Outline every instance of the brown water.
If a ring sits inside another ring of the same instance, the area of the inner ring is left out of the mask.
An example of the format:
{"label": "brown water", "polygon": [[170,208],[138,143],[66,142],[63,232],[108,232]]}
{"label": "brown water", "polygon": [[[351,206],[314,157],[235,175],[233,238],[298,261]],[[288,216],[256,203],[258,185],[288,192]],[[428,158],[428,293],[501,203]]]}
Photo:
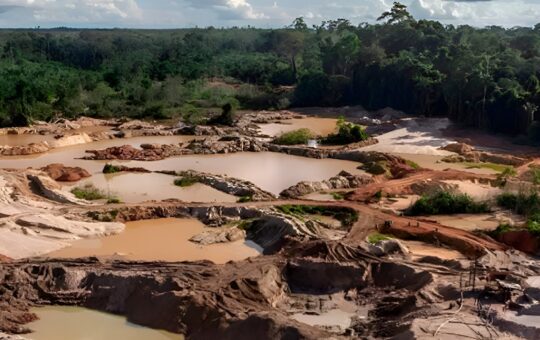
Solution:
{"label": "brown water", "polygon": [[259,255],[261,249],[252,243],[247,243],[243,241],[239,241],[223,244],[203,246],[190,242],[190,238],[208,230],[216,230],[205,226],[197,220],[191,219],[171,219],[149,220],[127,223],[125,231],[117,235],[96,239],[88,239],[76,241],[69,247],[46,255],[55,258],[76,258],[92,256],[105,257],[118,257],[129,260],[158,261],[190,261],[209,260],[220,265],[229,261],[239,261],[251,257]]}
{"label": "brown water", "polygon": [[134,340],[172,340],[174,339],[181,340],[185,338],[181,335],[160,330],[156,330],[136,325],[126,321],[124,317],[114,315],[78,307],[55,306],[51,307],[33,308],[32,310],[40,319],[27,325],[33,332],[26,337],[36,340],[56,340],[60,339],[79,340],[129,339]]}
{"label": "brown water", "polygon": [[284,120],[280,123],[261,124],[260,129],[262,134],[274,137],[284,133],[303,128],[306,128],[312,131],[316,135],[324,137],[336,131],[337,119],[324,118],[308,117],[309,118],[298,119]]}
{"label": "brown water", "polygon": [[[278,194],[283,190],[304,180],[311,181],[320,181],[336,175],[343,170],[356,174],[363,172],[357,169],[358,163],[347,161],[328,159],[320,160],[275,153],[264,152],[260,153],[243,153],[220,155],[197,155],[176,157],[154,162],[126,161],[112,163],[135,167],[143,167],[150,170],[194,170],[230,176],[250,181],[265,190]],[[0,168],[40,168],[52,163],[62,163],[68,166],[80,166],[95,175],[89,180],[105,191],[111,188],[124,200],[131,201],[137,192],[136,187],[142,185],[143,181],[135,183],[130,180],[136,177],[113,176],[106,178],[101,172],[107,161],[87,161],[79,159],[85,155],[85,150],[92,149],[103,149],[109,147],[129,144],[137,147],[144,143],[153,143],[170,144],[194,139],[190,136],[169,136],[165,137],[144,137],[102,141],[89,144],[56,149],[46,154],[27,156],[0,158]],[[166,181],[165,177],[145,175],[152,179],[149,183],[157,182],[156,186],[148,185],[144,200],[167,198],[172,194],[179,194],[175,198],[186,197],[172,186],[173,177],[165,192],[162,191]],[[230,201],[221,195],[215,194],[207,196],[206,202],[212,202],[221,200]]]}
{"label": "brown water", "polygon": [[129,173],[109,174],[105,175],[97,172],[94,176],[79,182],[65,185],[66,189],[92,184],[96,187],[99,188],[109,196],[118,197],[122,202],[129,203],[137,203],[152,200],[156,200],[177,199],[186,202],[200,202],[204,203],[219,202],[236,202],[238,197],[224,193],[213,188],[202,184],[197,183],[188,187],[181,187],[174,185],[174,177],[166,175],[154,173]]}

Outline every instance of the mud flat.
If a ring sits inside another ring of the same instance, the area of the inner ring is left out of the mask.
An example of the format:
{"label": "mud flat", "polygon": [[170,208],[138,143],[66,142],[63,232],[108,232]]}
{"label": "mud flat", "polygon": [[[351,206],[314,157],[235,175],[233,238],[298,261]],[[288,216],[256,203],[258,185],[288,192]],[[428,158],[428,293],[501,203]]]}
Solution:
{"label": "mud flat", "polygon": [[230,261],[237,261],[259,255],[261,249],[252,242],[241,240],[223,244],[199,245],[189,241],[192,237],[212,229],[205,227],[200,221],[189,219],[177,219],[171,218],[158,220],[130,222],[126,223],[125,231],[117,235],[96,239],[87,239],[74,242],[68,247],[46,255],[52,258],[82,258],[92,256],[141,261],[168,261],[172,262],[185,261],[196,261],[207,260],[220,264]]}
{"label": "mud flat", "polygon": [[276,123],[263,124],[259,125],[261,134],[273,137],[281,135],[281,134],[299,129],[306,128],[313,132],[315,135],[322,136],[327,136],[336,130],[337,119],[325,118],[308,117],[301,119],[291,119]]}
{"label": "mud flat", "polygon": [[444,260],[464,260],[467,258],[459,252],[451,249],[433,245],[429,243],[418,241],[410,241],[400,240],[400,242],[406,246],[409,250],[413,258],[418,258],[422,257],[431,256],[437,257]]}
{"label": "mud flat", "polygon": [[78,307],[67,307],[56,306],[50,307],[34,308],[30,310],[40,319],[27,325],[34,332],[28,337],[35,340],[80,339],[104,339],[159,340],[182,340],[185,338],[181,335],[143,327],[127,322],[124,317],[114,315],[90,310]]}

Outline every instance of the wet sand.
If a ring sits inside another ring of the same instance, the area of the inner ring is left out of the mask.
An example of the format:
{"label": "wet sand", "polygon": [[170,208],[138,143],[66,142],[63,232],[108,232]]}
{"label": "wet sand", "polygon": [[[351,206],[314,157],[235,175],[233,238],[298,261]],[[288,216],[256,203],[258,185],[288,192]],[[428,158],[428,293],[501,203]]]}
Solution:
{"label": "wet sand", "polygon": [[409,250],[414,258],[429,256],[434,256],[444,260],[454,260],[467,259],[464,255],[457,251],[442,247],[438,247],[432,244],[422,242],[418,241],[412,241],[400,240],[400,242],[406,246]]}
{"label": "wet sand", "polygon": [[306,128],[312,131],[316,135],[323,137],[327,136],[336,130],[337,119],[308,117],[309,118],[285,120],[280,123],[261,124],[260,127],[261,134],[275,137],[287,132],[303,128]]}
{"label": "wet sand", "polygon": [[27,325],[33,332],[26,337],[36,340],[55,340],[62,339],[85,340],[120,339],[141,340],[181,340],[185,338],[182,335],[171,333],[165,331],[152,329],[136,325],[129,322],[123,317],[78,307],[71,307],[56,306],[50,307],[33,308],[31,311],[38,315],[40,319]]}
{"label": "wet sand", "polygon": [[229,261],[238,261],[261,254],[254,244],[238,241],[225,244],[202,246],[189,241],[190,238],[207,230],[216,230],[205,226],[200,222],[193,219],[171,219],[149,220],[126,223],[126,230],[120,234],[99,239],[86,239],[73,242],[71,247],[65,248],[46,255],[52,258],[76,258],[94,256],[109,258],[117,257],[129,260],[158,261],[192,261],[209,260],[220,265]]}

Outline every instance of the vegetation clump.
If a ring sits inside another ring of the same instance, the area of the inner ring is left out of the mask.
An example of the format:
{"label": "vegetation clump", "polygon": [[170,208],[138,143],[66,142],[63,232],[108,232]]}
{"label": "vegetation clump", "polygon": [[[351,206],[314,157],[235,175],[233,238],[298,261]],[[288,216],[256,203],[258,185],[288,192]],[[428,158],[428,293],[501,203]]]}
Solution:
{"label": "vegetation clump", "polygon": [[225,104],[222,107],[222,113],[218,116],[208,122],[209,125],[217,125],[234,126],[235,124],[236,105],[230,102]]}
{"label": "vegetation clump", "polygon": [[388,165],[386,161],[381,161],[377,162],[370,162],[363,165],[362,165],[361,169],[373,175],[381,175],[390,174],[390,172],[388,168]]}
{"label": "vegetation clump", "polygon": [[345,121],[344,117],[339,117],[337,124],[337,132],[328,136],[323,139],[323,144],[334,145],[342,145],[360,142],[368,139],[369,137],[365,130],[362,126],[352,123]]}
{"label": "vegetation clump", "polygon": [[463,213],[470,214],[490,212],[489,206],[484,202],[476,202],[469,196],[465,194],[456,194],[444,191],[441,191],[433,195],[422,197],[406,210],[406,214],[410,216],[431,215],[461,214]]}
{"label": "vegetation clump", "polygon": [[516,213],[527,217],[526,227],[532,235],[540,236],[540,197],[536,191],[534,191],[529,194],[521,192],[516,194],[510,193],[503,193],[497,197],[497,204],[502,207],[513,211]]}
{"label": "vegetation clump", "polygon": [[275,138],[273,142],[279,145],[292,145],[307,144],[309,140],[314,138],[312,131],[306,128],[302,128],[294,131],[286,132]]}
{"label": "vegetation clump", "polygon": [[251,196],[243,196],[239,198],[237,202],[240,203],[246,203],[251,202],[253,201],[253,197]]}
{"label": "vegetation clump", "polygon": [[174,183],[176,186],[183,187],[189,187],[199,182],[200,180],[197,176],[187,175],[184,176],[180,178],[176,179],[175,179]]}
{"label": "vegetation clump", "polygon": [[107,195],[101,190],[97,188],[91,184],[86,184],[85,186],[81,187],[77,187],[71,190],[71,194],[72,192],[78,199],[82,199],[91,201],[95,200],[99,200],[107,198]]}
{"label": "vegetation clump", "polygon": [[117,166],[107,163],[104,167],[102,171],[105,174],[112,174],[120,172],[120,168]]}

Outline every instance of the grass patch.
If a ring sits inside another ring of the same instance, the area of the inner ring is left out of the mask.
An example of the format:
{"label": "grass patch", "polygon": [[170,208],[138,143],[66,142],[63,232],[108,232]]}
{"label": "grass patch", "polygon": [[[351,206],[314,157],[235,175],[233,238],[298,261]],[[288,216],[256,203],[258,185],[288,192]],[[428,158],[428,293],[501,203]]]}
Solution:
{"label": "grass patch", "polygon": [[120,172],[120,168],[111,164],[106,164],[103,169],[102,172],[105,174],[112,174]]}
{"label": "grass patch", "polygon": [[492,237],[496,239],[501,235],[511,231],[515,229],[514,228],[512,225],[508,224],[501,224],[494,230],[487,233]]}
{"label": "grass patch", "polygon": [[81,187],[77,187],[71,190],[71,191],[75,196],[77,198],[91,201],[104,199],[108,196],[101,190],[97,188],[91,184],[86,184],[85,186]]}
{"label": "grass patch", "polygon": [[274,139],[273,143],[280,145],[292,145],[307,144],[309,140],[314,138],[314,135],[312,131],[306,128],[300,129],[284,133]]}
{"label": "grass patch", "polygon": [[383,241],[391,240],[393,238],[389,236],[384,234],[378,233],[374,233],[368,236],[368,242],[371,244],[376,244]]}
{"label": "grass patch", "polygon": [[358,214],[355,210],[347,208],[341,207],[310,206],[302,205],[282,205],[275,208],[285,214],[293,216],[302,217],[308,215],[319,215],[328,216],[332,217],[341,222],[342,225],[347,227],[353,225],[359,218]]}
{"label": "grass patch", "polygon": [[116,197],[111,197],[107,200],[107,204],[119,204],[123,202],[118,198]]}
{"label": "grass patch", "polygon": [[388,165],[386,161],[381,161],[377,162],[370,162],[363,165],[362,165],[361,169],[372,175],[379,175],[390,174],[390,172],[388,168]]}
{"label": "grass patch", "polygon": [[183,176],[183,177],[176,179],[174,182],[175,185],[181,187],[189,187],[199,182],[199,178],[196,176]]}
{"label": "grass patch", "polygon": [[331,195],[332,196],[334,200],[344,200],[345,198],[345,193],[341,192],[332,192]]}
{"label": "grass patch", "polygon": [[459,213],[470,214],[490,212],[490,210],[487,204],[483,202],[475,202],[470,196],[463,194],[455,194],[443,191],[442,191],[430,196],[423,196],[410,207],[405,213],[410,216],[430,215],[461,214]]}
{"label": "grass patch", "polygon": [[504,172],[511,173],[513,169],[515,171],[513,167],[505,165],[493,163],[483,163],[485,162],[478,163],[466,162],[462,164],[468,169],[488,169],[501,173],[506,173]]}
{"label": "grass patch", "polygon": [[406,164],[412,168],[413,169],[417,170],[421,168],[420,165],[413,161],[409,160],[405,160]]}

